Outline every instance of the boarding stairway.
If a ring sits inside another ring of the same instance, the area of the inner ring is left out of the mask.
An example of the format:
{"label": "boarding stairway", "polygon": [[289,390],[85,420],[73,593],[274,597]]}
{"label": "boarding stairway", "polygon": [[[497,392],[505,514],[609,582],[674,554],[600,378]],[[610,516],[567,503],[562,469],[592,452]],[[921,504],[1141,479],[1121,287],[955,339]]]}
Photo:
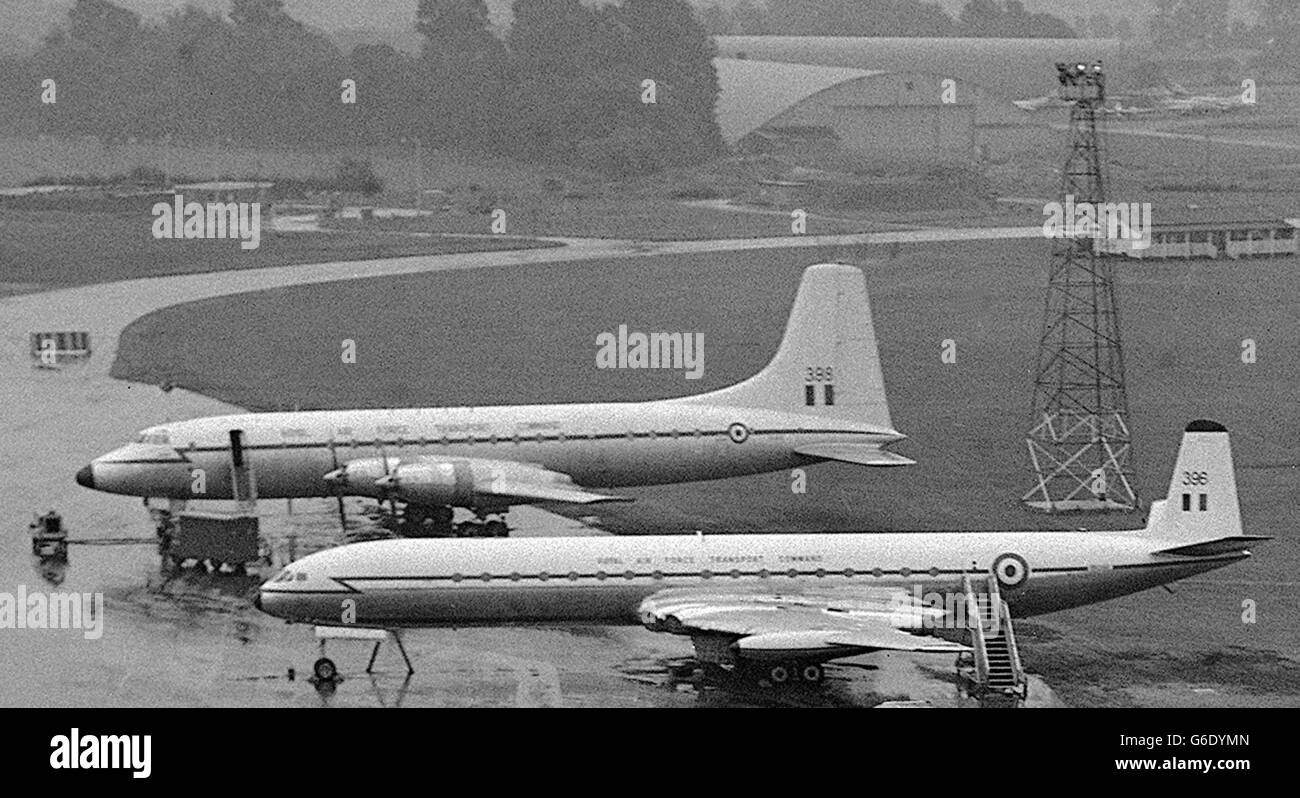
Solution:
{"label": "boarding stairway", "polygon": [[1005,601],[1001,599],[999,585],[995,575],[989,573],[978,588],[970,574],[963,576],[962,584],[966,603],[966,625],[970,632],[972,653],[958,660],[959,673],[966,683],[968,694],[983,700],[990,698],[1019,703],[1028,697],[1028,681],[1021,664],[1009,610]]}

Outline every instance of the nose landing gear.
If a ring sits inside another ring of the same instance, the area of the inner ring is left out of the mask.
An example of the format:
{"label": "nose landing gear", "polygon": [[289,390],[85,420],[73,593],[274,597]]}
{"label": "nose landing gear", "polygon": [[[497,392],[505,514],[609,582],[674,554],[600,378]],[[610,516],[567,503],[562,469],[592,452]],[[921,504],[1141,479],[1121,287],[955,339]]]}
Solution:
{"label": "nose landing gear", "polygon": [[321,657],[313,664],[313,671],[315,678],[323,682],[335,681],[338,677],[338,670],[334,662],[330,659],[326,657]]}
{"label": "nose landing gear", "polygon": [[326,655],[326,644],[328,640],[347,640],[373,643],[366,670],[366,674],[373,674],[375,665],[380,649],[385,642],[391,642],[396,648],[406,667],[408,677],[414,674],[414,669],[403,643],[400,633],[394,629],[386,629],[362,627],[318,627],[314,630],[319,642],[319,656],[313,665],[313,676],[311,680],[316,686],[328,685],[335,686],[343,681],[336,663]]}

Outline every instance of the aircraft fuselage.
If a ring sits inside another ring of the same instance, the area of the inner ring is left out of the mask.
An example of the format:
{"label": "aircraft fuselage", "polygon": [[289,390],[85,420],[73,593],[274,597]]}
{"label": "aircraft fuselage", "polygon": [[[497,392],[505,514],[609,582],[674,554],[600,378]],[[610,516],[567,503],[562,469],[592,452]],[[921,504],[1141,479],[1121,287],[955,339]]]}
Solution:
{"label": "aircraft fuselage", "polygon": [[885,588],[948,596],[960,594],[963,575],[999,574],[1002,595],[1018,617],[1074,607],[1140,591],[1227,565],[1249,556],[1244,550],[1200,557],[1153,554],[1168,543],[1136,532],[1102,533],[1007,532],[666,536],[486,540],[470,545],[454,540],[393,540],[356,544],[318,553],[290,566],[262,587],[259,608],[289,620],[325,625],[404,626],[522,625],[560,623],[634,624],[641,600],[670,588],[697,588],[718,593],[756,591],[797,596],[800,591],[841,592],[850,599],[856,590]]}
{"label": "aircraft fuselage", "polygon": [[860,422],[768,410],[668,402],[266,413],[211,417],[163,425],[143,431],[141,439],[100,457],[91,465],[94,488],[113,493],[179,499],[231,499],[230,430],[242,430],[246,457],[255,474],[257,494],[262,498],[319,497],[335,495],[324,476],[344,462],[361,458],[460,457],[533,463],[571,476],[578,485],[597,487],[660,484],[725,478],[779,470],[815,461],[792,451],[796,445],[844,441],[881,446],[903,438],[896,432]]}

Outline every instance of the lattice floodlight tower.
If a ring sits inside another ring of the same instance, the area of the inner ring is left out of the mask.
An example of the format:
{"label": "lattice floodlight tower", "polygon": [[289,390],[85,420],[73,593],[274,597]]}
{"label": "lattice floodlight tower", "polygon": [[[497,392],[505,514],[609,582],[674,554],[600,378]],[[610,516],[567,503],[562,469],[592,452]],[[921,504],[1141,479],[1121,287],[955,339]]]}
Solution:
{"label": "lattice floodlight tower", "polygon": [[[1034,384],[1033,419],[1026,439],[1034,475],[1034,485],[1021,499],[1027,506],[1049,512],[1131,510],[1138,505],[1131,478],[1131,448],[1118,308],[1111,263],[1094,244],[1098,230],[1084,227],[1055,238]],[[1096,122],[1105,98],[1105,81],[1100,62],[1089,64],[1057,64],[1061,98],[1070,102],[1070,147],[1062,177],[1062,201],[1065,207],[1090,202],[1095,210],[1105,202],[1102,150]]]}

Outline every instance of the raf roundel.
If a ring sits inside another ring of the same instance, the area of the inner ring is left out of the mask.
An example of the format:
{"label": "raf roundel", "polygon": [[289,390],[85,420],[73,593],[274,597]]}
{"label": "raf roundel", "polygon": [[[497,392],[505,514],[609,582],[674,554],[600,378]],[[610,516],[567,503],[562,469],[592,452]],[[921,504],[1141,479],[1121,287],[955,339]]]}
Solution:
{"label": "raf roundel", "polygon": [[731,441],[738,444],[745,442],[749,436],[750,432],[748,428],[743,423],[733,423],[728,428],[727,432]]}
{"label": "raf roundel", "polygon": [[1025,559],[1019,555],[1011,553],[1007,553],[998,556],[994,561],[993,570],[1000,586],[1005,589],[1015,589],[1020,587],[1027,581],[1030,571],[1029,567]]}

